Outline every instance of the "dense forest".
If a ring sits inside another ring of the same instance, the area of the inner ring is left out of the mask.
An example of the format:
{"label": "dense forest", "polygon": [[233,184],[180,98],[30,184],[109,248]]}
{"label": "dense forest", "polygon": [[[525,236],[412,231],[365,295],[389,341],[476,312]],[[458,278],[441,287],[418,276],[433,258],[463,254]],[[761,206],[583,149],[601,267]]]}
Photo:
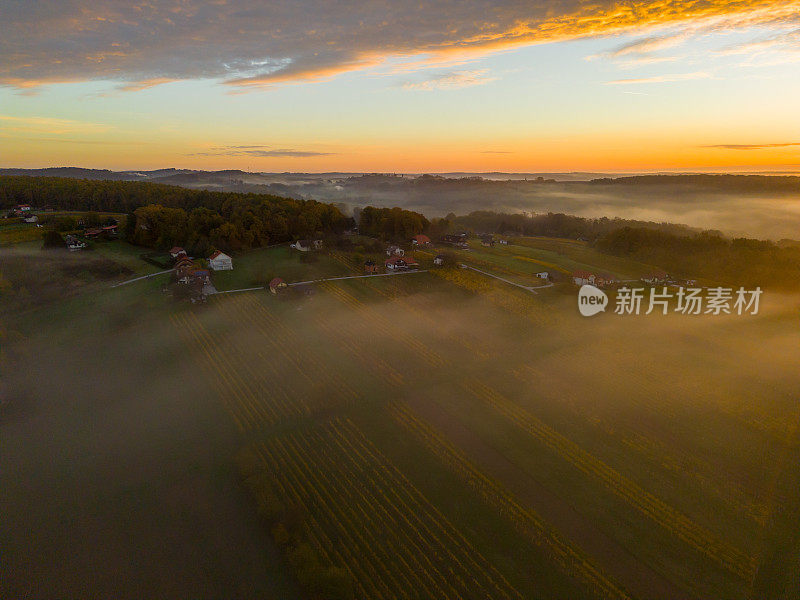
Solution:
{"label": "dense forest", "polygon": [[162,250],[179,245],[202,257],[215,248],[229,251],[236,251],[310,236],[339,233],[353,223],[334,205],[308,200],[298,200],[266,195],[213,192],[140,182],[56,178],[2,177],[0,181],[0,208],[9,208],[23,202],[38,208],[67,210],[128,213],[125,228],[126,237],[136,244]]}
{"label": "dense forest", "polygon": [[420,213],[396,208],[377,208],[368,206],[358,211],[359,231],[362,235],[388,240],[408,242],[414,235],[428,231],[430,223],[426,217]]}
{"label": "dense forest", "polygon": [[800,287],[800,246],[781,246],[769,241],[741,238],[727,238],[716,232],[702,232],[691,235],[678,235],[670,232],[636,227],[624,227],[609,233],[597,240],[596,246],[600,251],[615,255],[631,257],[642,262],[660,265],[674,275],[696,277],[748,287],[765,286],[793,289]]}
{"label": "dense forest", "polygon": [[465,230],[477,232],[533,236],[544,236],[593,241],[604,235],[626,226],[632,226],[658,230],[678,234],[685,234],[694,230],[686,226],[668,223],[662,223],[603,218],[593,219],[558,213],[536,214],[512,214],[487,211],[475,211],[463,216],[449,215],[444,220],[434,220],[432,226],[445,229]]}
{"label": "dense forest", "polygon": [[[0,209],[8,209],[25,202],[38,209],[127,213],[125,237],[137,245],[164,250],[176,245],[183,246],[200,257],[216,249],[234,252],[307,237],[335,235],[354,225],[353,219],[345,216],[337,205],[308,200],[291,199],[272,195],[204,191],[144,182],[69,179],[70,178],[0,176]],[[362,225],[368,235],[384,240],[405,241],[428,228],[429,222],[423,215],[397,208],[381,209],[367,207],[361,211]]]}

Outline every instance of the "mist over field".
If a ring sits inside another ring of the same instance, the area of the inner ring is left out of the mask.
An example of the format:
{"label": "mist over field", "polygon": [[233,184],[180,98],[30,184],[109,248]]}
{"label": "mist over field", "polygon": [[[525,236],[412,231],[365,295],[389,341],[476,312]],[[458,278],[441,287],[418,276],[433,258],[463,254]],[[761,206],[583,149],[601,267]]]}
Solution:
{"label": "mist over field", "polygon": [[[233,463],[243,423],[247,439],[258,441],[303,418],[310,429],[343,415],[354,422],[423,488],[436,471],[417,475],[388,433],[395,405],[402,405],[452,440],[477,465],[537,511],[568,540],[589,551],[601,569],[627,584],[640,598],[692,597],[672,582],[683,579],[687,551],[661,530],[671,525],[639,509],[606,482],[583,478],[549,457],[550,450],[510,415],[535,415],[537,426],[578,441],[590,456],[690,517],[726,547],[748,548],[767,563],[786,530],[783,522],[773,522],[776,496],[796,449],[791,443],[798,418],[796,352],[800,338],[792,324],[798,296],[767,294],[759,316],[579,316],[572,293],[538,300],[493,284],[478,294],[456,290],[442,282],[416,283],[410,278],[326,285],[305,296],[277,298],[265,292],[220,297],[202,308],[189,310],[164,299],[155,282],[138,289],[101,290],[102,280],[90,297],[76,297],[51,317],[41,312],[27,325],[6,395],[0,456],[6,540],[15,540],[3,590],[22,594],[27,569],[45,571],[35,591],[43,595],[79,593],[87,579],[101,596],[122,589],[140,594],[217,595],[235,589],[249,598],[259,593],[296,597],[291,585],[275,572],[265,581],[257,562],[274,561],[269,540],[234,487]],[[548,559],[526,539],[476,519],[472,537],[510,535],[507,561],[520,561],[520,543],[534,571],[512,570],[515,585],[566,594],[579,593],[542,567]],[[744,597],[734,581],[714,570],[703,580],[687,584],[696,597]],[[93,260],[74,257],[70,269],[83,262],[90,287]],[[513,402],[515,413],[504,413],[503,402]],[[342,395],[342,382],[356,394]]]}
{"label": "mist over field", "polygon": [[52,176],[153,182],[207,190],[261,193],[344,204],[348,214],[353,208],[370,205],[384,207],[398,206],[423,213],[429,218],[480,211],[515,213],[561,213],[594,218],[607,217],[684,224],[695,228],[718,230],[728,235],[776,240],[800,238],[800,176],[736,175],[672,175],[623,177],[589,173],[472,174],[456,173],[441,175],[404,175],[337,173],[254,173],[237,170],[203,171],[172,169],[120,172],[72,168],[45,169],[0,169],[0,175]]}
{"label": "mist over field", "polygon": [[558,212],[592,218],[608,217],[683,224],[698,228],[719,230],[726,234],[777,240],[800,238],[800,188],[795,192],[772,192],[738,193],[732,190],[717,190],[703,186],[672,183],[653,185],[621,185],[580,182],[529,183],[509,181],[479,184],[466,182],[437,185],[401,185],[396,188],[368,183],[356,185],[317,185],[302,194],[352,205],[400,206],[432,216],[444,216],[449,213],[462,214],[479,210],[536,213]]}

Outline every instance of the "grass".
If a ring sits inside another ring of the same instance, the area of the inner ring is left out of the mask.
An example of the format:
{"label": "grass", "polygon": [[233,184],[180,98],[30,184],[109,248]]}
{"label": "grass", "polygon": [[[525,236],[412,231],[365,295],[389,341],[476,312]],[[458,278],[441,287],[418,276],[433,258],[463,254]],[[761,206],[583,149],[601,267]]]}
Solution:
{"label": "grass", "polygon": [[32,224],[13,224],[0,226],[0,246],[10,246],[26,242],[36,241],[41,239],[43,229],[39,228]]}
{"label": "grass", "polygon": [[347,269],[324,253],[320,252],[301,253],[283,245],[271,248],[255,250],[235,256],[233,262],[234,270],[215,272],[213,277],[215,285],[219,290],[226,290],[265,286],[276,276],[287,282],[302,281],[342,275],[347,273]]}

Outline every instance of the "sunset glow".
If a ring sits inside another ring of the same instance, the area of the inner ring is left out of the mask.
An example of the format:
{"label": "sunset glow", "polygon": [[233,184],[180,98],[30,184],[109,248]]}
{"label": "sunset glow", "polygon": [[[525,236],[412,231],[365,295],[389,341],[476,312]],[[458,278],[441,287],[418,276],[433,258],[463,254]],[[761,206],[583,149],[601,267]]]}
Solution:
{"label": "sunset glow", "polygon": [[310,0],[279,8],[246,1],[126,3],[71,1],[48,7],[21,2],[4,2],[0,56],[0,158],[4,167],[67,165],[114,169],[183,168],[276,171],[514,172],[703,170],[708,171],[800,171],[800,120],[796,115],[800,91],[800,2],[687,1],[611,2],[463,3],[374,9],[367,3],[337,3],[336,8]]}

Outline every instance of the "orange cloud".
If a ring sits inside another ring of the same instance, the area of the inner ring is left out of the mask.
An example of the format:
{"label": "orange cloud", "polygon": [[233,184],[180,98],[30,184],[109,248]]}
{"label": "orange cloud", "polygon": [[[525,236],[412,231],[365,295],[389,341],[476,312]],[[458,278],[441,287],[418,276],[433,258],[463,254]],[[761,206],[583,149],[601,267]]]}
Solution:
{"label": "orange cloud", "polygon": [[[529,45],[626,32],[656,32],[660,28],[723,30],[761,25],[779,28],[800,25],[800,0],[640,0],[636,2],[565,0],[497,0],[489,6],[481,0],[442,3],[373,5],[352,0],[331,3],[324,0],[296,0],[290,3],[263,3],[250,0],[200,1],[189,4],[167,0],[154,0],[140,5],[123,0],[75,0],[43,11],[33,3],[25,3],[7,19],[4,36],[0,40],[0,84],[23,88],[64,81],[103,80],[127,82],[123,88],[132,91],[167,81],[185,79],[217,79],[240,89],[258,89],[271,85],[326,80],[340,74],[372,68],[390,59],[402,59],[409,70],[458,63],[492,53]],[[673,39],[656,35],[621,53],[640,53],[680,41],[680,30]]]}

